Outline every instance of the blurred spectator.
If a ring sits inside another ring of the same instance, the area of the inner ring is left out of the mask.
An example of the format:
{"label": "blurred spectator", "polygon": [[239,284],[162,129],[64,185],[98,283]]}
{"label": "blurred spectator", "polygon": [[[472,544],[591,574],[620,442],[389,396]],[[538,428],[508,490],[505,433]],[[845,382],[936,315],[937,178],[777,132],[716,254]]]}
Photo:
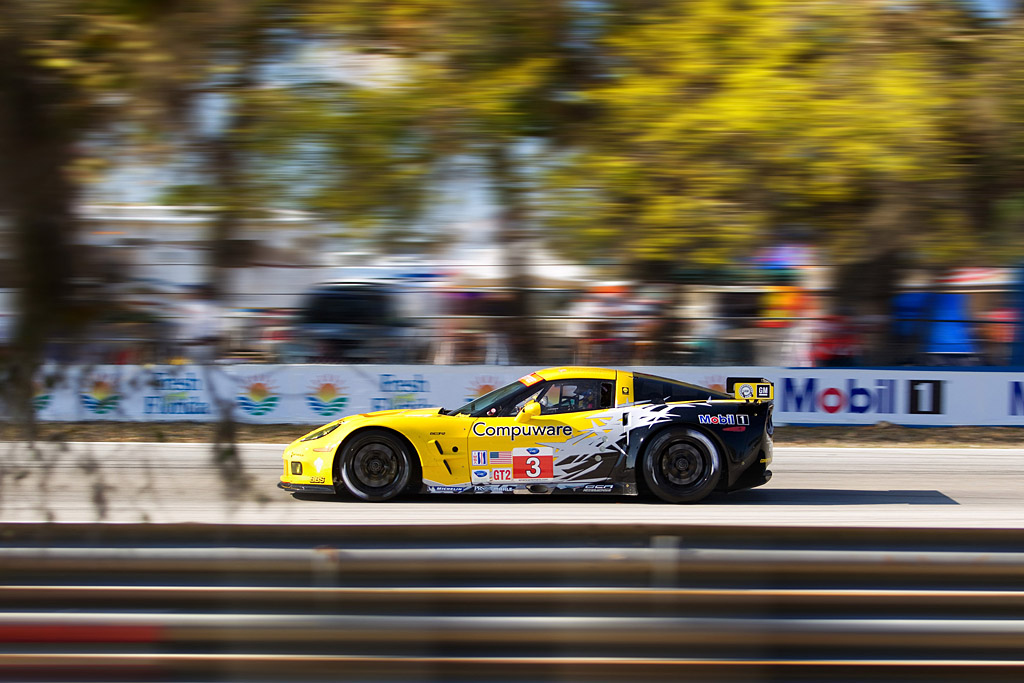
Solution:
{"label": "blurred spectator", "polygon": [[580,354],[582,362],[586,364],[613,364],[621,362],[624,358],[623,347],[624,336],[628,331],[630,322],[625,316],[627,308],[624,298],[625,287],[621,284],[612,283],[595,286],[591,291],[592,297],[589,314],[585,319],[586,329],[584,344]]}
{"label": "blurred spectator", "polygon": [[431,357],[434,364],[442,365],[464,363],[502,365],[510,363],[509,338],[516,330],[509,328],[515,319],[512,314],[513,294],[506,290],[452,290],[444,292],[441,315],[435,320],[433,326],[434,342]]}
{"label": "blurred spectator", "polygon": [[567,327],[567,332],[572,344],[572,362],[584,364],[588,362],[589,341],[594,322],[600,315],[600,304],[595,294],[591,290],[583,293],[581,297],[571,304],[568,311],[569,323]]}
{"label": "blurred spectator", "polygon": [[810,344],[813,325],[810,322],[810,299],[801,287],[791,285],[770,286],[763,296],[763,307],[760,318],[754,325],[763,329],[776,331],[777,337],[767,339],[777,348],[777,352],[769,357],[759,358],[757,362],[795,367],[808,366],[811,362]]}
{"label": "blurred spectator", "polygon": [[818,321],[812,353],[812,360],[815,367],[846,367],[858,365],[861,346],[861,341],[859,333],[851,317],[845,314],[826,315]]}
{"label": "blurred spectator", "polygon": [[983,356],[985,363],[991,365],[1005,365],[1009,363],[1010,357],[1010,347],[1013,341],[1015,325],[1018,317],[1014,309],[1008,306],[989,309],[980,315],[982,322],[979,328],[979,340],[984,347]]}
{"label": "blurred spectator", "polygon": [[210,363],[218,357],[222,321],[219,307],[213,299],[211,289],[205,285],[187,294],[179,309],[180,314],[178,332],[181,360],[192,363]]}

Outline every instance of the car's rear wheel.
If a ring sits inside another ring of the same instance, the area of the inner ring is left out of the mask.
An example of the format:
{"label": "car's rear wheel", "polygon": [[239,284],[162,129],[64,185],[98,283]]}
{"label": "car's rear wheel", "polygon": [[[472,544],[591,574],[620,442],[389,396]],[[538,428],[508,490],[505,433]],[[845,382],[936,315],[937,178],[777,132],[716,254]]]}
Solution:
{"label": "car's rear wheel", "polygon": [[701,501],[715,489],[721,476],[721,460],[717,447],[706,435],[691,429],[672,429],[657,435],[646,450],[642,465],[644,480],[651,491],[663,500],[675,503],[687,503]]}
{"label": "car's rear wheel", "polygon": [[366,501],[381,502],[393,499],[408,488],[414,468],[408,448],[399,438],[385,431],[370,431],[357,434],[345,444],[340,455],[339,473],[346,488],[356,497]]}

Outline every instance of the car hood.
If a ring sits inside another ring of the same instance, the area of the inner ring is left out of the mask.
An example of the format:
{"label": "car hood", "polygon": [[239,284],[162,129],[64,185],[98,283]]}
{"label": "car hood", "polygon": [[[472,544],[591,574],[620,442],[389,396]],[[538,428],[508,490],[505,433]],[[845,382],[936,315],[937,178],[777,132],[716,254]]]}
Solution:
{"label": "car hood", "polygon": [[[317,430],[332,424],[337,424],[339,429],[332,433],[332,440],[368,423],[372,424],[398,417],[406,418],[411,417],[428,417],[437,416],[442,408],[436,407],[434,408],[410,409],[395,409],[350,415],[317,428]],[[288,448],[304,445],[307,434],[297,439],[290,444]]]}

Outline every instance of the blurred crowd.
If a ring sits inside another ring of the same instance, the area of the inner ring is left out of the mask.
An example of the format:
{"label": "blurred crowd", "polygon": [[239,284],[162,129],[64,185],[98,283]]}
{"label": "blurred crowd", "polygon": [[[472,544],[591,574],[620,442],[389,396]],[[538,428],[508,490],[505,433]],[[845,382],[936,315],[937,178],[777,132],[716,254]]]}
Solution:
{"label": "blurred crowd", "polygon": [[[643,285],[626,282],[599,283],[580,290],[528,290],[526,310],[516,309],[517,293],[507,288],[459,288],[437,284],[427,289],[398,287],[387,283],[326,283],[306,295],[302,308],[229,310],[216,300],[208,288],[194,288],[153,310],[110,307],[119,313],[72,336],[50,340],[45,355],[49,362],[102,364],[311,363],[513,364],[674,365],[771,365],[793,367],[850,367],[892,365],[1007,365],[1010,361],[1018,320],[1009,291],[961,292],[906,291],[894,293],[888,315],[866,315],[844,310],[831,294],[789,284],[758,286]],[[0,338],[6,345],[15,326],[9,315],[0,329]]]}

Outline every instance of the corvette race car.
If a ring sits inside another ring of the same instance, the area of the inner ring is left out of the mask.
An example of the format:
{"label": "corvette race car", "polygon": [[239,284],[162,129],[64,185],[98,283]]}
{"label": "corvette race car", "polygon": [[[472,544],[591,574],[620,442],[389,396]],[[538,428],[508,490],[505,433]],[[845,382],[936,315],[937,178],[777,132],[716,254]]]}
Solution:
{"label": "corvette race car", "polygon": [[292,442],[284,451],[284,473],[278,486],[286,491],[333,494],[345,490],[366,501],[387,501],[405,492],[544,494],[558,492],[634,494],[646,489],[668,502],[697,502],[715,491],[729,491],[762,485],[771,478],[773,386],[764,379],[729,378],[726,393],[653,375],[604,368],[564,367],[539,370],[451,411],[442,408],[381,411],[351,416],[329,423]]}

